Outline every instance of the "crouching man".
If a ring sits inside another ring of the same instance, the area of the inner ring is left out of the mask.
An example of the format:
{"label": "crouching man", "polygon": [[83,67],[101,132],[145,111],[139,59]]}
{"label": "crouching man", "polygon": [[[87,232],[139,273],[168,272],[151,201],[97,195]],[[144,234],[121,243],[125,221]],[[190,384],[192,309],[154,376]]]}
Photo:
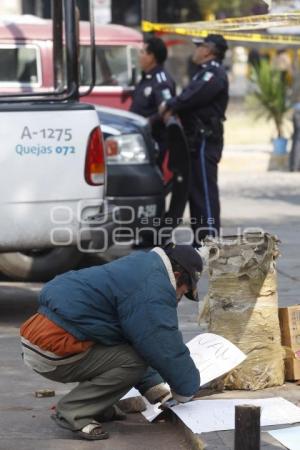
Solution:
{"label": "crouching man", "polygon": [[[21,326],[21,338],[24,362],[41,375],[51,380],[65,383],[74,382],[80,383],[58,402],[56,412],[52,417],[58,425],[76,432],[82,438],[96,440],[108,438],[108,433],[103,430],[101,423],[102,417],[120,418],[120,411],[113,405],[135,385],[152,404],[172,397],[179,402],[186,402],[192,399],[200,385],[200,376],[178,329],[177,304],[183,295],[195,300],[197,282],[203,269],[200,255],[192,246],[170,244],[163,249],[158,247],[149,252],[137,252],[108,264],[65,273],[56,277],[45,285],[40,294],[38,312]],[[169,384],[171,392],[165,387],[164,382]]]}

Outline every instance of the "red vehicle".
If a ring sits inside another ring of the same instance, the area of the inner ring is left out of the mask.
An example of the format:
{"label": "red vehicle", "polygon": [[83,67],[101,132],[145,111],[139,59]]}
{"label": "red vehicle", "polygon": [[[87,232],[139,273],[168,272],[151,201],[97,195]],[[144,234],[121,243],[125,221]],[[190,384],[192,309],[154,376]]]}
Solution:
{"label": "red vehicle", "polygon": [[[0,26],[0,93],[48,91],[54,86],[52,55],[52,22],[32,17],[25,21],[3,22]],[[132,29],[118,25],[103,25],[95,27],[95,39],[96,47],[95,51],[96,75],[95,86],[91,94],[82,97],[82,102],[98,104],[124,109],[129,109],[133,87],[137,76],[137,58],[139,49],[142,43],[142,34]],[[80,76],[81,92],[86,91],[91,82],[91,71],[90,30],[88,22],[80,22]]]}

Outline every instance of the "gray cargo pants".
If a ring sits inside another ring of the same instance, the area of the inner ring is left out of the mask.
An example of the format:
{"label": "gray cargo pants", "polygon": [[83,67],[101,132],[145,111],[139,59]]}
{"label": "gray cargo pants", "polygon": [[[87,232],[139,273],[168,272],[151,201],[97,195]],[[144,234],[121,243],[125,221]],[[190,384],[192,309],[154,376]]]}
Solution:
{"label": "gray cargo pants", "polygon": [[91,422],[93,418],[98,416],[115,403],[127,393],[130,388],[140,381],[147,367],[146,363],[142,359],[130,345],[126,344],[114,346],[106,346],[96,344],[91,349],[84,357],[77,362],[59,366],[52,372],[41,373],[41,375],[51,380],[65,383],[74,382],[80,383],[61,399],[57,405],[57,414],[66,424],[71,430],[79,430]]}

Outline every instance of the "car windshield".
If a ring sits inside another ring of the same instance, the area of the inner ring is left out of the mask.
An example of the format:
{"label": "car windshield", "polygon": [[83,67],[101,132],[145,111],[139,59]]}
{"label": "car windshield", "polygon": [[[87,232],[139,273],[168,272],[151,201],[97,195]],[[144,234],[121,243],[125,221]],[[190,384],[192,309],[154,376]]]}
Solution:
{"label": "car windshield", "polygon": [[[124,46],[96,46],[96,86],[103,86],[107,85],[112,86],[129,86],[132,82],[132,70],[137,67],[137,49]],[[80,79],[82,85],[90,85],[91,81],[91,61],[90,46],[80,46]]]}
{"label": "car windshield", "polygon": [[38,74],[37,51],[36,47],[11,45],[1,45],[0,50],[0,59],[1,63],[0,68],[0,84],[4,82],[6,86],[19,84],[24,85],[34,85],[38,83]]}

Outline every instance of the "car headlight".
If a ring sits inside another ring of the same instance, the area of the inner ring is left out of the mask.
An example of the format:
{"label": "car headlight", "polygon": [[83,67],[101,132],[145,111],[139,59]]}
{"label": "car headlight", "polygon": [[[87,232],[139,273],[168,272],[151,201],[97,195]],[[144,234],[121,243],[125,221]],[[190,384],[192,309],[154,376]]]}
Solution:
{"label": "car headlight", "polygon": [[105,145],[107,161],[108,164],[141,164],[149,162],[146,146],[143,137],[139,134],[126,134],[128,135],[111,136],[105,140]]}

